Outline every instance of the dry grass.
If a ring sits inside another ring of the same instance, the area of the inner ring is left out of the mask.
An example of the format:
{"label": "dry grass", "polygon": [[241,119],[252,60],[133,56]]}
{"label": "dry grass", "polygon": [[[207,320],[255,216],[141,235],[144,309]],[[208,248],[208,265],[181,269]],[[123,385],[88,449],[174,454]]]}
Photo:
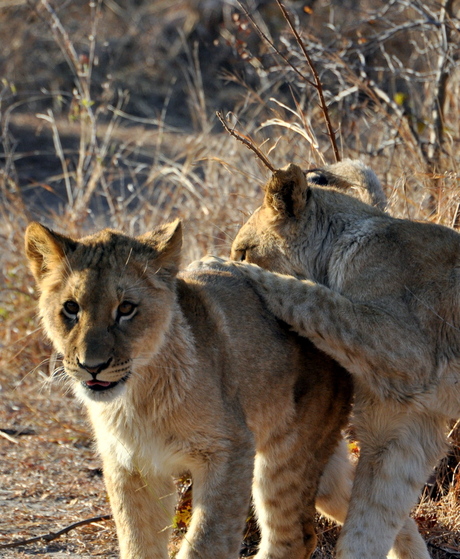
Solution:
{"label": "dry grass", "polygon": [[[4,80],[0,98],[1,124],[4,155],[0,178],[0,275],[0,426],[7,438],[1,437],[0,543],[56,530],[79,519],[109,512],[98,461],[91,448],[91,437],[81,409],[63,389],[49,381],[49,350],[36,321],[36,298],[23,253],[23,230],[31,217],[65,232],[78,235],[108,225],[136,234],[178,216],[185,222],[184,265],[208,252],[227,256],[235,232],[261,200],[261,186],[268,176],[251,152],[224,132],[214,116],[214,109],[230,110],[239,130],[255,138],[276,168],[293,161],[309,168],[333,157],[313,91],[288,70],[241,17],[231,17],[232,10],[200,12],[200,2],[129,2],[122,8],[112,1],[89,3],[74,0],[52,15],[44,1],[33,4],[12,1],[0,11],[1,36],[12,38],[0,60]],[[310,2],[314,13],[298,12],[307,45],[320,72],[342,156],[361,158],[372,166],[385,185],[393,215],[426,219],[457,227],[460,202],[457,149],[460,138],[460,72],[451,66],[446,89],[443,147],[434,167],[428,156],[430,115],[436,64],[443,49],[428,49],[436,40],[437,26],[415,29],[417,46],[397,65],[398,41],[407,43],[415,37],[396,33],[392,43],[376,41],[378,48],[365,53],[369,65],[358,71],[353,65],[361,56],[360,46],[415,15],[403,0],[373,24],[370,17],[386,3],[361,2],[361,12],[350,15],[350,6],[329,8],[326,2]],[[459,427],[452,434],[452,450],[413,512],[435,558],[460,557],[460,481],[457,473],[460,456]],[[56,541],[3,551],[4,557],[117,556],[113,523],[105,521],[73,531]],[[303,63],[280,16],[268,2],[254,16],[282,50],[287,43],[295,64]],[[332,557],[337,528],[321,520],[319,546],[315,559]],[[447,28],[451,43],[458,46],[459,36]],[[400,105],[395,101],[399,88],[406,95]],[[437,15],[438,6],[434,3],[425,3]],[[226,83],[215,77],[226,72]],[[50,27],[54,17],[62,26]]]}

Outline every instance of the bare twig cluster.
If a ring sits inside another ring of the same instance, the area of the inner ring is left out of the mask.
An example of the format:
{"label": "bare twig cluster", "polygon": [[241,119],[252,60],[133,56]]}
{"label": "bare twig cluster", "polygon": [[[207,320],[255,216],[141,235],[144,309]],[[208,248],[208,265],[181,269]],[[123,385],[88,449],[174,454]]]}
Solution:
{"label": "bare twig cluster", "polygon": [[[457,60],[460,39],[458,14],[451,0],[420,2],[398,0],[392,3],[380,2],[360,4],[348,14],[332,9],[326,32],[318,24],[322,20],[315,15],[325,8],[320,2],[312,2],[308,17],[297,10],[297,21],[303,22],[301,43],[290,26],[279,34],[280,47],[260,28],[256,31],[278,51],[279,59],[260,58],[265,76],[289,82],[300,98],[310,117],[314,119],[315,107],[309,90],[317,81],[305,79],[313,64],[318,77],[324,104],[337,123],[339,141],[348,154],[371,159],[382,155],[387,163],[388,181],[397,181],[392,169],[398,168],[410,178],[411,184],[425,198],[416,205],[423,206],[424,217],[457,225],[459,212],[455,197],[446,197],[445,191],[454,192],[458,183],[452,130],[458,127],[447,114],[455,110],[459,77]],[[404,207],[409,216],[415,216],[416,209],[407,205],[401,192],[399,211]],[[256,20],[246,9],[246,17]],[[408,169],[407,160],[414,161]],[[320,101],[323,120],[325,115]],[[328,131],[330,144],[332,136]]]}
{"label": "bare twig cluster", "polygon": [[[260,36],[290,68],[292,68],[304,82],[310,85],[316,90],[319,99],[319,103],[326,126],[327,132],[333,151],[335,162],[340,161],[340,157],[335,134],[326,102],[320,77],[304,43],[289,13],[280,0],[275,0],[296,41],[307,63],[313,77],[312,81],[299,71],[281,51],[262,29],[250,12],[241,2],[240,5],[246,16],[251,22],[254,28]],[[227,132],[243,143],[247,147],[252,150],[268,169],[273,173],[275,169],[269,160],[248,136],[242,134],[229,126],[220,112],[216,112],[217,116]]]}

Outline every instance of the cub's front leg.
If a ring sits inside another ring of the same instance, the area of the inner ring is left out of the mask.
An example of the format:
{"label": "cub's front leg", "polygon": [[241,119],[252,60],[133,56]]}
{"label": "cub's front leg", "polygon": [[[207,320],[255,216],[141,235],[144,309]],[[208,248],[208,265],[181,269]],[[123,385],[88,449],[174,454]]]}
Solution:
{"label": "cub's front leg", "polygon": [[192,517],[190,525],[176,559],[237,559],[243,534],[245,519],[249,510],[254,459],[254,445],[251,436],[242,437],[235,434],[232,441],[224,441],[223,447],[191,465],[190,469],[193,481]]}
{"label": "cub's front leg", "polygon": [[104,479],[109,496],[118,536],[121,559],[168,559],[168,542],[176,498],[176,493],[174,485],[170,476],[163,477],[144,474],[138,471],[130,472],[112,460],[104,459]]}

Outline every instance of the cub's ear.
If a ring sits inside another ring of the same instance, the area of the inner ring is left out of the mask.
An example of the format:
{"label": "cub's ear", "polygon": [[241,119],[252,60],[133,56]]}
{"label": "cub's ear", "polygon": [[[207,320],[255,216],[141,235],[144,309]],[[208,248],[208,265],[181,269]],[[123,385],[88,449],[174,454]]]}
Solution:
{"label": "cub's ear", "polygon": [[74,240],[57,233],[36,222],[31,222],[28,226],[25,233],[25,250],[29,263],[30,268],[37,282],[40,283],[44,276],[54,267],[60,263],[67,253],[75,250],[77,244]]}
{"label": "cub's ear", "polygon": [[310,189],[307,183],[304,171],[298,166],[290,163],[287,167],[275,171],[265,187],[265,198],[264,203],[281,217],[290,217],[299,218],[305,210],[310,196]]}
{"label": "cub's ear", "polygon": [[182,242],[182,225],[180,220],[177,219],[172,222],[158,227],[151,232],[138,237],[139,241],[155,251],[155,267],[171,275],[177,274],[179,268],[180,262]]}

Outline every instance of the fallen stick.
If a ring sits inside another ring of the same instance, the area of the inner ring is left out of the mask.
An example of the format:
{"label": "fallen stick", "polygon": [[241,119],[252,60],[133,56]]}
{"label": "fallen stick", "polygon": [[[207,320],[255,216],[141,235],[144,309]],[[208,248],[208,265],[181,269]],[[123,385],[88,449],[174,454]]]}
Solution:
{"label": "fallen stick", "polygon": [[428,541],[427,545],[432,548],[443,552],[449,557],[453,558],[457,558],[460,557],[460,551],[454,551],[456,550],[450,551],[448,550],[443,547],[438,546],[429,542]]}
{"label": "fallen stick", "polygon": [[102,520],[107,520],[112,518],[112,515],[108,514],[106,515],[102,515],[79,521],[68,526],[57,532],[51,532],[44,535],[22,540],[0,545],[0,549],[12,548],[37,542],[42,540],[45,542],[49,542],[56,539],[72,530],[81,526],[87,525]]}
{"label": "fallen stick", "polygon": [[2,430],[0,430],[0,436],[11,442],[15,444],[19,444],[19,442],[14,438],[4,431]]}

